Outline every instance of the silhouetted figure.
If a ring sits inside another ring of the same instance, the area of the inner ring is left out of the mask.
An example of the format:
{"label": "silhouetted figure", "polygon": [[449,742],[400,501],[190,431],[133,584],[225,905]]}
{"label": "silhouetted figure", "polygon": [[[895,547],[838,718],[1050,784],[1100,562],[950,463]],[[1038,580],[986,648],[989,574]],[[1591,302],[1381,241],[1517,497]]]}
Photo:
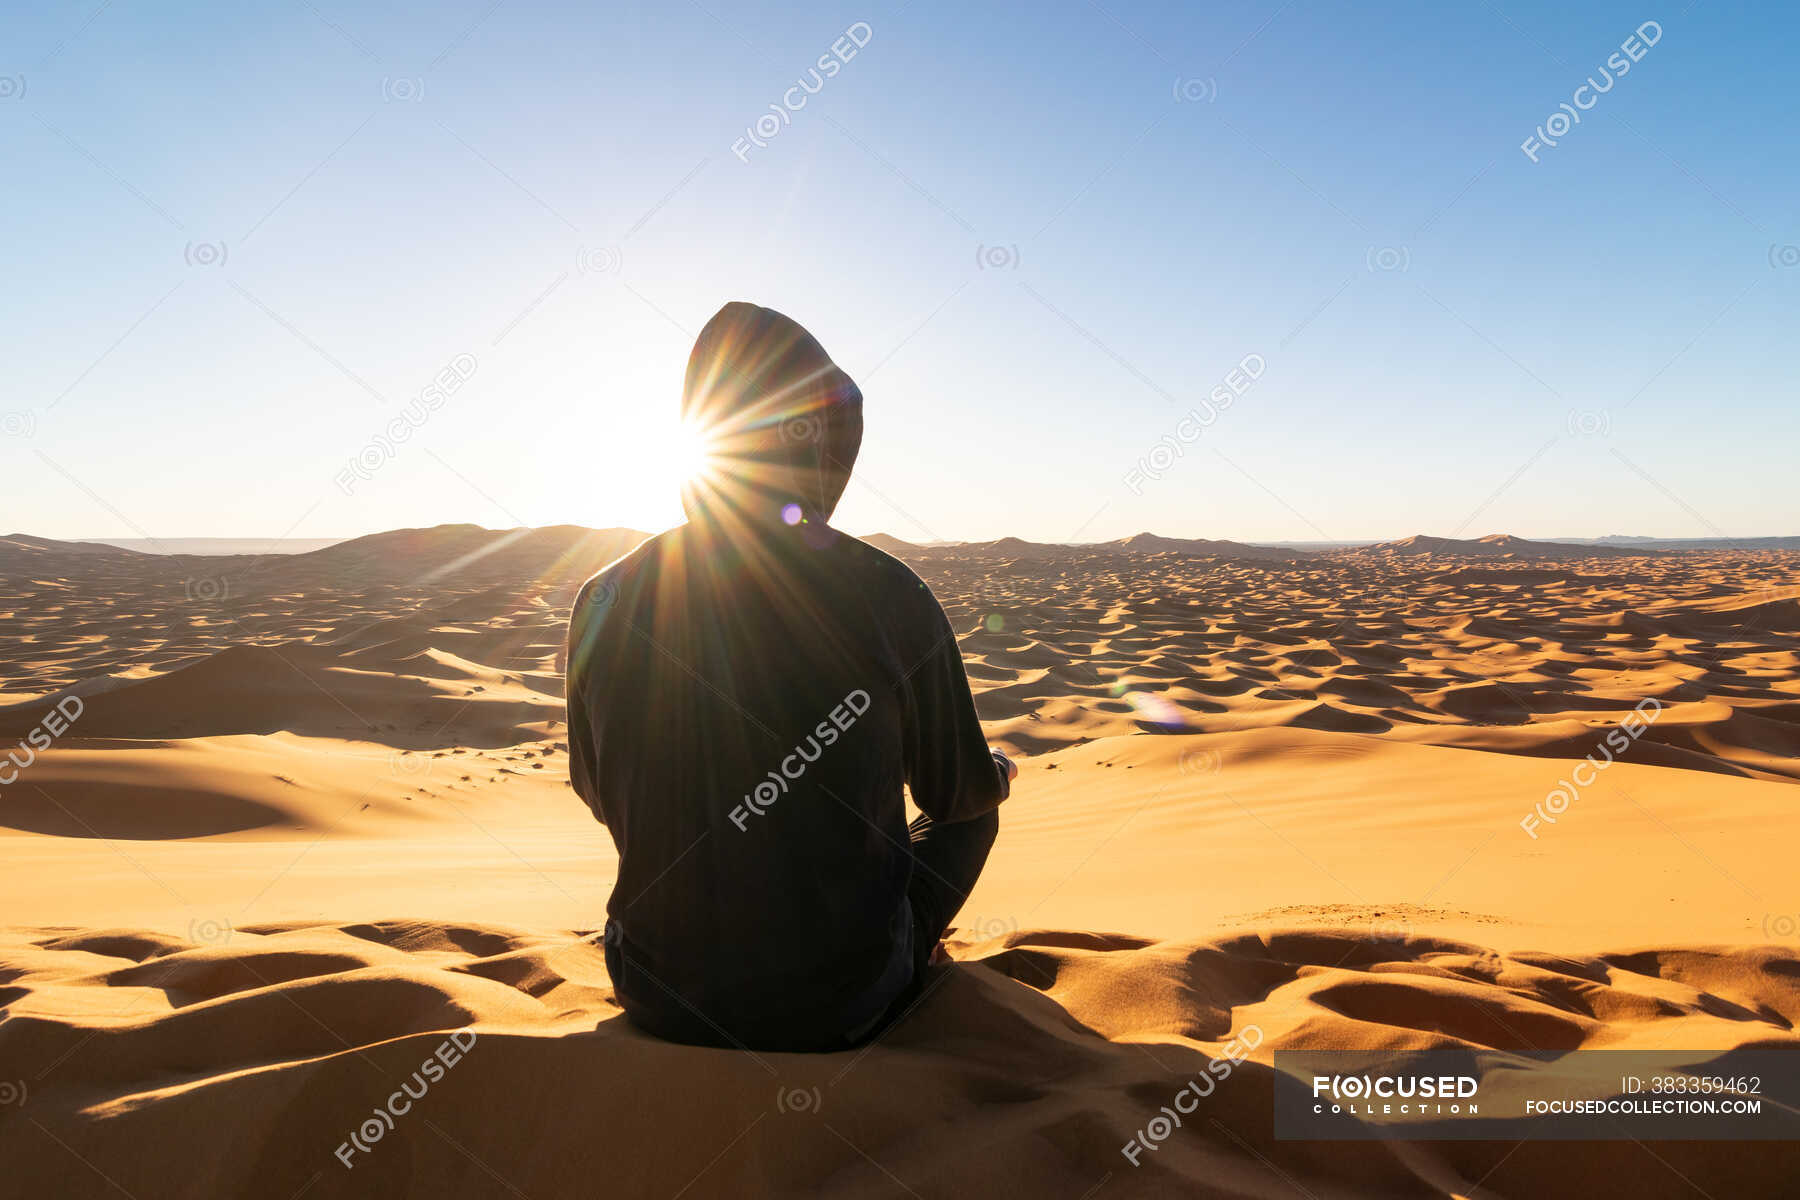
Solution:
{"label": "silhouetted figure", "polygon": [[[911,1001],[940,938],[976,881],[998,829],[997,807],[1008,793],[1011,764],[986,746],[951,625],[927,587],[902,562],[826,524],[848,482],[862,436],[862,393],[803,327],[773,310],[732,302],[707,322],[688,361],[682,418],[707,439],[711,465],[683,487],[688,523],[650,540],[585,583],[571,615],[567,686],[572,785],[613,835],[621,859],[606,931],[607,962],[619,1001],[634,1024],[672,1041],[773,1050],[841,1050],[884,1028]],[[924,815],[907,826],[902,783]]]}

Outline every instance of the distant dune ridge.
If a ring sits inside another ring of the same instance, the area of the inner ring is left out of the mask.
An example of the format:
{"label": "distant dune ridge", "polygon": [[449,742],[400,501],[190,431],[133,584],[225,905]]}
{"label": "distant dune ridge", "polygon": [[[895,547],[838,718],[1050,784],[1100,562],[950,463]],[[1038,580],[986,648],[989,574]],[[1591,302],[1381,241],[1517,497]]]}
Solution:
{"label": "distant dune ridge", "polygon": [[1417,535],[1396,541],[1372,544],[1354,552],[1364,555],[1428,555],[1444,557],[1587,558],[1626,556],[1662,552],[1602,544],[1582,544],[1532,541],[1505,534],[1493,534],[1477,539],[1457,539]]}
{"label": "distant dune ridge", "polygon": [[953,542],[915,544],[881,533],[862,539],[901,559],[1047,559],[1086,555],[1139,555],[1164,554],[1269,561],[1291,561],[1305,556],[1307,552],[1221,540],[1165,538],[1148,532],[1109,542],[1072,544],[1032,542],[1012,537],[983,542]]}
{"label": "distant dune ridge", "polygon": [[93,539],[103,544],[139,552],[196,556],[296,554],[324,548],[349,539],[338,538],[250,538],[202,537],[163,539],[142,538],[120,539]]}
{"label": "distant dune ridge", "polygon": [[[567,526],[507,531],[450,525],[382,533],[300,553],[164,554],[16,535],[0,540],[0,992],[0,1164],[19,1195],[89,1196],[683,1195],[1139,1195],[1539,1197],[1626,1186],[1634,1197],[1781,1195],[1800,1166],[1800,1143],[1282,1142],[1271,1131],[1275,1050],[1297,1047],[1681,1048],[1721,1075],[1742,1047],[1800,1049],[1800,958],[1790,830],[1800,782],[1800,553],[1428,538],[1317,552],[1143,534],[1102,544],[871,542],[905,559],[945,603],[989,738],[1023,763],[990,865],[949,940],[954,958],[913,1013],[866,1054],[761,1055],[661,1045],[620,1019],[599,941],[616,862],[608,836],[569,791],[561,672],[567,608],[580,581],[647,535]],[[1132,1160],[1121,1149],[1254,1029],[1257,1046],[1180,1127]],[[373,1115],[454,1032],[467,1052],[388,1126]],[[346,1139],[374,1118],[382,1132],[343,1164]]]}
{"label": "distant dune ridge", "polygon": [[24,569],[35,563],[50,561],[58,557],[91,557],[114,561],[128,561],[132,558],[140,556],[140,552],[96,542],[80,541],[61,541],[17,533],[0,538],[0,568],[9,570]]}
{"label": "distant dune ridge", "polygon": [[[553,564],[566,558],[576,569],[617,548],[614,558],[652,535],[641,531],[563,525],[496,531],[473,525],[445,525],[418,529],[389,531],[352,539],[272,539],[180,538],[69,542],[17,534],[0,539],[0,573],[25,570],[67,554],[121,563],[144,554],[201,560],[219,570],[334,553],[308,562],[330,568],[348,563],[397,572],[420,566],[450,569],[499,553],[498,571],[525,569],[531,562]],[[1800,549],[1800,538],[1672,539],[1616,535],[1596,539],[1532,540],[1496,533],[1472,540],[1419,534],[1388,542],[1347,543],[1327,549],[1252,544],[1223,539],[1175,538],[1146,532],[1103,543],[1040,543],[1012,537],[983,542],[914,543],[880,532],[862,539],[897,557],[952,555],[968,557],[1045,557],[1073,553],[1170,554],[1283,562],[1318,554],[1432,555],[1446,557],[1578,558],[1638,554],[1665,549]]]}

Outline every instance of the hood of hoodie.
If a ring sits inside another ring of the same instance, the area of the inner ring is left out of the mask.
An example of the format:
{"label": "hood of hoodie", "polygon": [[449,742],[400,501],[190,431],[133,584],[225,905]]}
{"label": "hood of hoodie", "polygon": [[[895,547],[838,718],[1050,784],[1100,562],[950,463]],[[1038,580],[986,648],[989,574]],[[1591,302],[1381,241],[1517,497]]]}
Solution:
{"label": "hood of hoodie", "polygon": [[698,336],[687,366],[681,411],[683,423],[705,440],[708,468],[683,486],[682,504],[691,522],[709,522],[728,529],[828,521],[845,489],[860,447],[863,428],[861,391],[803,326],[777,311],[748,303],[732,301],[717,311]]}

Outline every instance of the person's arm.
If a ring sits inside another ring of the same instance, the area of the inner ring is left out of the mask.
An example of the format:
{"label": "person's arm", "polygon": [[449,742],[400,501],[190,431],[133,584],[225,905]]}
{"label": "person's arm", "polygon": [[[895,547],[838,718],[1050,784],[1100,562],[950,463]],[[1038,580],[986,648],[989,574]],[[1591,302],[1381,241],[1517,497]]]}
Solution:
{"label": "person's arm", "polygon": [[901,684],[906,779],[916,805],[933,820],[947,822],[967,821],[993,811],[1009,795],[1011,778],[1016,772],[1009,760],[986,744],[952,627],[940,606],[926,592],[922,656]]}
{"label": "person's arm", "polygon": [[606,822],[597,798],[596,778],[597,770],[592,727],[585,695],[587,656],[583,649],[591,640],[587,623],[591,618],[589,593],[594,584],[592,580],[578,594],[571,611],[566,652],[565,688],[570,780],[572,788],[602,824]]}

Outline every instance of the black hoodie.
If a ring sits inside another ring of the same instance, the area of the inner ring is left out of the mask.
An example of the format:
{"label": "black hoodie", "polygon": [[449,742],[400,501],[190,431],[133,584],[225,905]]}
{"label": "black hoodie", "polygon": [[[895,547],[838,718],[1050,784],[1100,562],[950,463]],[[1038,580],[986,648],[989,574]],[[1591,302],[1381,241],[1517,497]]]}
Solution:
{"label": "black hoodie", "polygon": [[989,813],[1007,790],[984,741],[951,625],[925,585],[900,561],[826,524],[846,486],[862,437],[861,391],[800,325],[767,308],[733,302],[708,321],[689,360],[682,412],[710,441],[712,468],[683,490],[688,524],[655,537],[587,582],[572,610],[567,687],[572,786],[614,835],[621,866],[608,908],[607,958],[618,1000],[637,1024],[673,1040],[768,1049],[830,1049],[878,1017],[911,981],[916,953],[906,892],[912,868],[902,784],[931,818],[952,823]]}

